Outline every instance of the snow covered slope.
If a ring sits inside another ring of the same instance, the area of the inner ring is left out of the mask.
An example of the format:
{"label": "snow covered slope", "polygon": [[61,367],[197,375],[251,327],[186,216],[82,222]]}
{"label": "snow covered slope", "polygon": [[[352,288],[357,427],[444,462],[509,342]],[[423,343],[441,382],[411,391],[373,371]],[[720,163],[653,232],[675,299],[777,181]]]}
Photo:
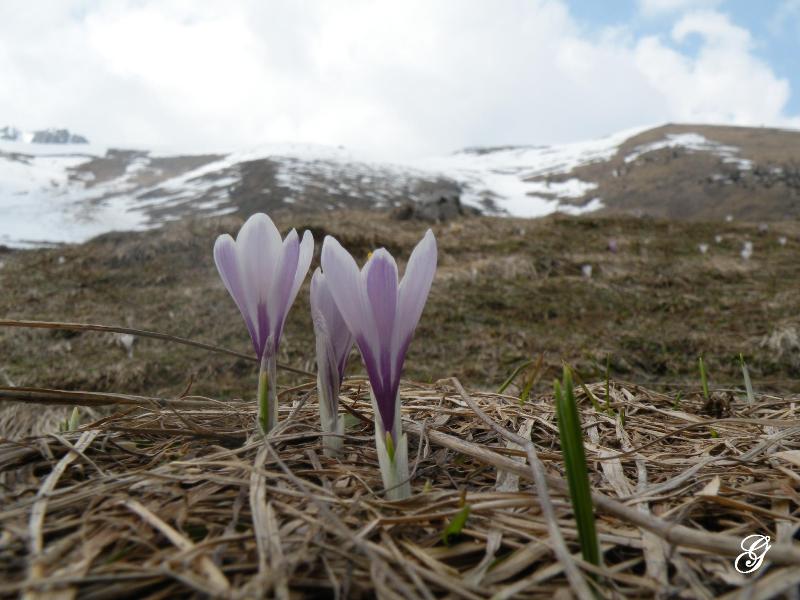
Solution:
{"label": "snow covered slope", "polygon": [[307,145],[273,145],[223,155],[163,156],[147,152],[68,145],[54,149],[0,141],[0,244],[19,247],[64,242],[79,242],[106,231],[143,229],[188,215],[216,215],[239,211],[249,212],[295,206],[313,210],[317,209],[389,207],[416,200],[441,187],[455,188],[456,184],[437,173],[415,167],[358,161],[342,149]]}
{"label": "snow covered slope", "polygon": [[[540,217],[557,211],[575,214],[602,208],[602,199],[592,195],[592,191],[598,187],[596,183],[572,177],[565,179],[559,177],[570,173],[577,167],[609,160],[617,153],[620,145],[645,129],[623,131],[611,136],[591,141],[550,146],[516,147],[493,149],[476,148],[464,150],[453,155],[433,158],[421,163],[431,169],[441,171],[461,183],[464,190],[462,201],[475,206],[524,217]],[[591,197],[590,202],[582,206],[569,203],[587,197]]]}
{"label": "snow covered slope", "polygon": [[694,187],[684,185],[686,196],[715,192],[694,184],[707,179],[726,194],[738,188],[730,183],[759,176],[767,167],[771,177],[793,182],[792,155],[800,160],[800,133],[786,132],[796,146],[780,141],[779,148],[790,148],[788,164],[781,163],[781,152],[762,140],[756,144],[739,130],[763,136],[768,130],[698,126],[667,126],[655,129],[627,131],[589,142],[547,146],[466,149],[451,155],[393,164],[371,161],[340,148],[308,145],[270,145],[229,153],[192,155],[113,149],[86,144],[35,144],[0,140],[0,245],[19,247],[82,241],[105,231],[146,229],[188,215],[208,215],[278,209],[329,210],[342,207],[385,208],[422,200],[443,192],[460,194],[461,202],[491,214],[536,217],[559,211],[572,214],[597,210],[619,210],[661,214],[675,204],[669,196],[653,192],[681,188],[690,171]]}

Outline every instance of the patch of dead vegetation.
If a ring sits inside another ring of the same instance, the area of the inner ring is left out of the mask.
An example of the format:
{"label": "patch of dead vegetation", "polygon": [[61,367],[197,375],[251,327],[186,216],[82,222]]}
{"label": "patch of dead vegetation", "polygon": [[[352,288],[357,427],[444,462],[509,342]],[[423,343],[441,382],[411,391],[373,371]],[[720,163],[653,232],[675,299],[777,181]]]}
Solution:
{"label": "patch of dead vegetation", "polygon": [[[345,384],[342,402],[353,418],[340,460],[322,455],[314,384],[282,391],[282,425],[266,440],[252,438],[256,403],[223,402],[189,395],[173,401],[89,393],[78,403],[95,407],[111,402],[115,412],[74,432],[0,444],[0,595],[51,594],[86,598],[243,597],[349,597],[552,598],[570,592],[564,569],[573,570],[603,597],[714,597],[731,592],[771,598],[800,584],[799,496],[800,418],[795,399],[761,396],[751,405],[733,395],[722,418],[709,418],[700,398],[679,398],[612,381],[607,399],[604,384],[589,385],[578,392],[604,566],[595,571],[577,559],[577,541],[564,481],[552,396],[538,395],[523,404],[513,396],[477,392],[463,393],[450,379],[431,385],[407,383],[402,386],[404,428],[412,436],[413,496],[404,502],[385,502],[376,491],[381,487],[372,437],[372,407],[363,380]],[[536,491],[526,453],[512,442],[511,432],[523,432],[545,467],[554,518],[572,556],[567,563],[556,559],[552,525],[543,516],[543,490]],[[742,538],[755,533],[771,536],[773,545],[758,578],[739,574],[732,565]],[[445,543],[442,532],[465,505],[470,507],[465,526]]]}
{"label": "patch of dead vegetation", "polygon": [[[756,223],[678,223],[636,218],[561,217],[533,220],[475,217],[432,226],[440,247],[440,266],[407,363],[409,376],[427,382],[451,372],[471,387],[495,390],[518,364],[544,354],[542,383],[559,376],[562,359],[572,363],[584,378],[603,378],[608,357],[614,376],[651,385],[697,386],[696,359],[703,354],[713,382],[728,387],[741,385],[738,353],[745,354],[757,390],[786,392],[798,389],[799,366],[760,347],[761,340],[778,327],[797,326],[800,228],[792,223],[777,225],[765,236],[757,237]],[[123,325],[180,335],[251,353],[246,331],[215,270],[210,251],[217,234],[237,231],[243,221],[236,216],[180,222],[145,233],[110,233],[82,245],[4,254],[0,278],[0,316],[11,318]],[[220,398],[250,398],[257,371],[253,364],[189,349],[178,351],[155,340],[136,340],[134,360],[96,333],[64,333],[0,329],[0,367],[15,383],[67,389],[124,390],[145,395],[177,396],[191,380],[197,393]],[[325,234],[335,235],[360,261],[375,247],[386,246],[403,264],[428,225],[412,222],[398,222],[379,212],[333,211],[327,215],[276,213],[279,228],[311,229],[319,250]],[[288,318],[280,361],[313,371],[313,343],[306,282]],[[756,239],[753,257],[745,262],[739,255],[742,239]],[[696,247],[717,235],[725,238],[702,255]],[[580,276],[583,263],[594,267],[591,279]],[[360,373],[360,364],[354,358],[349,373]],[[617,253],[608,250],[609,239],[617,240]],[[777,235],[789,238],[785,247],[777,244]],[[288,374],[285,383],[297,382]]]}

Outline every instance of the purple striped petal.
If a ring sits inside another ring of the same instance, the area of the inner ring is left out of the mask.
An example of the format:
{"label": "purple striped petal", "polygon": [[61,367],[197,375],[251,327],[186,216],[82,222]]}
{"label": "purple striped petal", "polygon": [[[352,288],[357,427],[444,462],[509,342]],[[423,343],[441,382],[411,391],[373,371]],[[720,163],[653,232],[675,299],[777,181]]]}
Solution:
{"label": "purple striped petal", "polygon": [[295,278],[293,282],[289,302],[289,306],[293,305],[302,284],[310,266],[314,251],[314,242],[313,237],[310,231],[305,231],[299,246],[299,253]]}
{"label": "purple striped petal", "polygon": [[359,345],[372,345],[378,342],[374,324],[374,319],[371,313],[360,273],[354,259],[340,244],[336,239],[327,235],[322,246],[321,261],[322,269],[327,281],[329,290],[345,322]]}
{"label": "purple striped petal", "polygon": [[216,266],[226,288],[234,300],[244,320],[257,354],[260,350],[257,346],[257,330],[254,316],[250,311],[242,279],[237,253],[236,244],[230,234],[219,235],[215,243],[213,253]]}
{"label": "purple striped petal", "polygon": [[436,270],[438,254],[436,242],[433,232],[429,229],[411,253],[403,278],[399,286],[398,295],[398,325],[395,331],[394,348],[394,354],[398,363],[395,368],[402,369],[403,361],[415,329],[419,321],[429,293]]}
{"label": "purple striped petal", "polygon": [[386,431],[392,431],[395,412],[394,408],[399,380],[399,373],[393,373],[394,359],[391,342],[396,323],[398,295],[398,276],[396,263],[391,255],[383,248],[375,251],[365,266],[362,272],[363,283],[374,320],[378,343],[377,347],[370,348],[371,361],[378,361],[370,370],[374,373],[377,379],[373,384],[373,389]]}
{"label": "purple striped petal", "polygon": [[429,230],[412,253],[403,281],[399,285],[396,262],[384,248],[374,253],[360,274],[353,258],[330,236],[326,237],[322,252],[322,268],[334,301],[348,327],[354,336],[366,368],[385,432],[394,430],[397,396],[406,351],[425,304],[435,271],[437,255],[435,239]]}
{"label": "purple striped petal", "polygon": [[[347,360],[354,341],[352,336],[337,307],[328,287],[326,279],[319,267],[312,276],[310,297],[312,315],[318,347],[317,352],[318,363],[324,360],[328,362],[331,370],[338,378],[338,384],[342,381]],[[320,347],[321,342],[325,347]]]}
{"label": "purple striped petal", "polygon": [[286,317],[307,272],[313,252],[313,239],[309,231],[304,233],[302,247],[296,231],[292,230],[283,241],[272,220],[262,212],[253,215],[244,223],[235,241],[228,235],[218,237],[214,250],[215,262],[226,287],[236,303],[246,323],[257,355],[260,359],[266,351],[273,352],[277,351]]}
{"label": "purple striped petal", "polygon": [[273,345],[272,350],[276,350],[281,336],[284,323],[290,307],[289,303],[295,278],[296,278],[299,255],[299,242],[297,232],[292,229],[283,242],[278,268],[274,275],[275,279],[271,283],[270,293],[268,301],[268,309],[269,321],[273,327],[271,339]]}
{"label": "purple striped petal", "polygon": [[368,300],[371,307],[379,341],[391,340],[397,313],[398,291],[398,275],[397,266],[394,259],[385,249],[381,248],[374,252],[362,271],[362,275]]}
{"label": "purple striped petal", "polygon": [[238,254],[242,273],[244,290],[247,295],[249,308],[255,324],[257,333],[254,344],[260,357],[265,350],[273,325],[270,321],[268,310],[269,290],[280,260],[281,246],[280,234],[271,219],[263,213],[256,213],[249,218],[241,228],[236,240]]}

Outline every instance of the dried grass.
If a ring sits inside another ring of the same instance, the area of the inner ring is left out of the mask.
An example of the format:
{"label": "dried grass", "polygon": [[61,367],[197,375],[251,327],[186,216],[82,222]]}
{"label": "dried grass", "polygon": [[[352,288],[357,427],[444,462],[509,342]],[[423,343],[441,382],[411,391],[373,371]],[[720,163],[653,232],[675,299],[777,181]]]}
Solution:
{"label": "dried grass", "polygon": [[[372,436],[372,410],[364,381],[354,380],[345,385],[341,402],[353,417],[340,460],[322,455],[315,390],[311,384],[282,392],[282,424],[267,441],[253,437],[256,404],[186,396],[174,401],[134,396],[1,388],[0,399],[33,403],[78,403],[88,406],[113,405],[115,412],[71,433],[0,442],[0,596],[33,598],[316,597],[347,598],[543,598],[565,593],[570,584],[591,587],[603,597],[773,597],[800,584],[800,545],[795,541],[800,524],[800,415],[793,400],[762,396],[751,406],[742,398],[711,407],[699,397],[683,398],[676,408],[674,398],[634,386],[611,383],[611,406],[625,421],[594,410],[586,393],[604,398],[605,384],[589,385],[579,392],[604,568],[582,563],[564,483],[552,397],[536,396],[523,405],[514,396],[463,391],[454,379],[427,385],[406,383],[402,390],[405,429],[412,435],[413,497],[403,502],[384,502]],[[758,575],[742,576],[732,568],[740,538],[753,533],[771,535],[774,545]],[[448,546],[441,533],[465,503],[471,508],[461,535]],[[545,501],[543,481],[548,483],[550,503]]]}

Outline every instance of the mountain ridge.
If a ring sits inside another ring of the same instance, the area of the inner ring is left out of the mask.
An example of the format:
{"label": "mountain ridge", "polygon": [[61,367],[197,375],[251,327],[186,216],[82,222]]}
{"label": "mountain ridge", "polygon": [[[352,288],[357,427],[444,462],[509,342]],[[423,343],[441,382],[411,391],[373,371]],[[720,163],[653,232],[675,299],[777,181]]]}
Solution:
{"label": "mountain ridge", "polygon": [[567,144],[465,148],[452,154],[398,163],[380,162],[352,154],[342,148],[301,144],[272,144],[234,152],[210,154],[161,154],[146,150],[126,150],[90,145],[27,144],[0,141],[0,210],[6,217],[0,225],[0,243],[13,246],[82,241],[105,231],[145,229],[191,215],[249,214],[255,211],[335,210],[340,208],[391,209],[441,196],[459,196],[461,203],[490,215],[536,217],[558,212],[573,214],[588,212],[683,219],[719,219],[776,220],[800,217],[800,132],[780,129],[666,123],[658,127],[629,130],[598,139]]}

